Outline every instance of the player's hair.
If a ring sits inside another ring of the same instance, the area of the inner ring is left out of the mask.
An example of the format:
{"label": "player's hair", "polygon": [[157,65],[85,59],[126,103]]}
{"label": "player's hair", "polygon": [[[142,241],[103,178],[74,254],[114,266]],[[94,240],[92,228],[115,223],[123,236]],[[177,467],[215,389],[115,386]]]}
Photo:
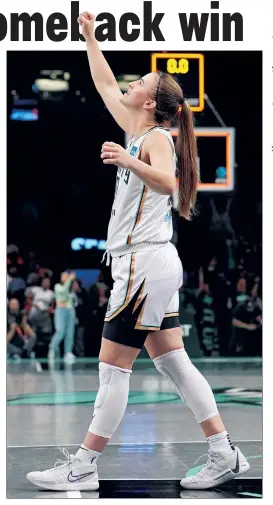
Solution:
{"label": "player's hair", "polygon": [[199,181],[199,177],[197,161],[197,149],[196,138],[194,132],[194,124],[192,111],[183,96],[183,92],[180,86],[173,77],[160,71],[155,96],[156,105],[155,116],[155,121],[160,124],[173,121],[172,120],[178,112],[180,105],[182,105],[182,109],[179,115],[179,132],[176,143],[175,149],[177,157],[177,174],[179,183],[178,188],[178,213],[189,221],[196,202],[197,186]]}

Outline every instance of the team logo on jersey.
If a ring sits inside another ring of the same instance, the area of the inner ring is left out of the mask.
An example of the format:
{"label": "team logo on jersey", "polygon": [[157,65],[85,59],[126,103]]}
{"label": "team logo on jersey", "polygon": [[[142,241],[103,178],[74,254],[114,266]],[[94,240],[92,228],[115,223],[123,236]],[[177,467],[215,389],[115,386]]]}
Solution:
{"label": "team logo on jersey", "polygon": [[137,152],[138,148],[137,146],[132,146],[131,151],[130,149],[130,154],[131,156],[135,156],[136,152]]}
{"label": "team logo on jersey", "polygon": [[167,222],[168,222],[171,217],[171,211],[169,211],[165,213],[164,217],[164,221]]}

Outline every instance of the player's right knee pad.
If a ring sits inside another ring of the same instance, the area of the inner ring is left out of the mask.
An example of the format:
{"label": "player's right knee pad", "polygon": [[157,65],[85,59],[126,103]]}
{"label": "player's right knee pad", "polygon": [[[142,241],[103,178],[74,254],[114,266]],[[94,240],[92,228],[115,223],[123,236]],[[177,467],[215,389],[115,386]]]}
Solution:
{"label": "player's right knee pad", "polygon": [[121,421],[125,412],[128,400],[129,390],[129,381],[132,370],[124,369],[101,362],[99,363],[99,371],[100,385],[94,406],[94,412],[92,421],[88,431],[105,438],[111,438]]}
{"label": "player's right knee pad", "polygon": [[181,398],[182,398],[193,413],[198,423],[201,423],[213,417],[218,414],[217,406],[211,388],[206,380],[193,364],[184,349],[179,349],[165,354],[154,359],[155,366],[159,372],[173,382]]}

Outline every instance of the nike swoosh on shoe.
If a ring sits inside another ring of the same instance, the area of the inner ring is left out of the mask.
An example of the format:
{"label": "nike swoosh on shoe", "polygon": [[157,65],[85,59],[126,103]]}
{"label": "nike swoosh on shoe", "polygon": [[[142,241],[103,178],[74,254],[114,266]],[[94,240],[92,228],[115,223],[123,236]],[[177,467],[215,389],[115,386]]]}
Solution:
{"label": "nike swoosh on shoe", "polygon": [[231,471],[236,474],[239,473],[240,468],[239,459],[239,455],[237,451],[237,455],[236,464],[235,468],[230,468]]}
{"label": "nike swoosh on shoe", "polygon": [[79,475],[73,475],[72,470],[68,475],[67,479],[68,479],[69,482],[75,482],[87,477],[95,473],[94,471],[92,472],[87,473]]}

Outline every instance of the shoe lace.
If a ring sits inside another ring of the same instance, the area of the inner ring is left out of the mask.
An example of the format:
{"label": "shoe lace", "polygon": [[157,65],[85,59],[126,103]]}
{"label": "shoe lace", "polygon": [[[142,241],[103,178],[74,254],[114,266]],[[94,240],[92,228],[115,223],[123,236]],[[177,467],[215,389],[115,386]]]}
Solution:
{"label": "shoe lace", "polygon": [[57,459],[52,470],[54,470],[57,468],[59,468],[67,465],[71,466],[76,457],[75,455],[69,454],[69,452],[64,448],[62,448],[58,447],[58,448],[66,458],[66,460]]}
{"label": "shoe lace", "polygon": [[207,457],[207,461],[203,468],[198,473],[202,472],[213,467],[213,466],[216,462],[215,455],[216,457],[216,454],[209,450],[207,454],[204,454],[197,459],[195,463],[195,466],[202,458]]}

